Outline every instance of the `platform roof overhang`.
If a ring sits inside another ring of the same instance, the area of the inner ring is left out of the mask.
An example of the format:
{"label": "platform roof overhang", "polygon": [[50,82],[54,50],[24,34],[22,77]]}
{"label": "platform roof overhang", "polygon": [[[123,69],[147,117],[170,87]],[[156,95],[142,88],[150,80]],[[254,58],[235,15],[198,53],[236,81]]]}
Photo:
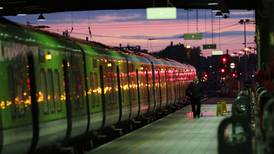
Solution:
{"label": "platform roof overhang", "polygon": [[[178,8],[191,9],[197,8],[202,9],[220,9],[224,10],[229,9],[246,9],[250,10],[254,9],[257,5],[258,1],[252,0],[0,0],[0,9],[0,15],[4,16],[9,15],[26,14],[49,13],[58,12],[73,11],[96,10],[105,10],[128,9],[139,9],[151,7],[162,7],[173,6]],[[217,6],[210,6],[207,4],[212,2],[217,2],[220,4]]]}

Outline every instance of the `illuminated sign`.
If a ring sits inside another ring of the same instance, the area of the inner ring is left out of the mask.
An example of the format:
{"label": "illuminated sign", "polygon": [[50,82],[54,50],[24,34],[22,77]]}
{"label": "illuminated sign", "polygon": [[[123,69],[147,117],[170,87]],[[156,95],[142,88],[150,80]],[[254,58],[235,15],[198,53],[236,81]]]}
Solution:
{"label": "illuminated sign", "polygon": [[199,40],[203,39],[203,34],[201,33],[187,33],[183,35],[183,38],[186,40]]}
{"label": "illuminated sign", "polygon": [[221,50],[213,50],[212,53],[212,55],[223,55],[225,53]]}
{"label": "illuminated sign", "polygon": [[151,20],[168,19],[176,19],[177,16],[177,12],[175,7],[159,7],[155,8],[147,8],[146,11],[147,19]]}
{"label": "illuminated sign", "polygon": [[216,44],[204,44],[203,47],[203,49],[216,49]]}

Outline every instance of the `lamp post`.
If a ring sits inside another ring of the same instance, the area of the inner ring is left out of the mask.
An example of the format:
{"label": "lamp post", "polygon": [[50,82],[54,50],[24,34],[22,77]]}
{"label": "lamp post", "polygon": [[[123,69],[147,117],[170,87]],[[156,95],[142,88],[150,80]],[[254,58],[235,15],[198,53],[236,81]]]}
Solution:
{"label": "lamp post", "polygon": [[247,77],[248,73],[247,67],[248,63],[247,65],[248,61],[247,56],[247,52],[249,49],[247,48],[246,35],[246,24],[250,22],[250,19],[242,19],[238,22],[244,26],[244,81],[246,81],[248,76]]}

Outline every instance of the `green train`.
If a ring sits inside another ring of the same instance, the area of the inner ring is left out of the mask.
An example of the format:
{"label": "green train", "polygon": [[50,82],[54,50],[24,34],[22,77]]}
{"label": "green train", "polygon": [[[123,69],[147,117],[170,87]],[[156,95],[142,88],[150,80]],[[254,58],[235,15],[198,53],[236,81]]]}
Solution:
{"label": "green train", "polygon": [[97,132],[105,128],[114,126],[125,121],[132,121],[165,110],[169,107],[181,102],[184,96],[186,86],[196,77],[196,71],[194,67],[171,60],[167,59],[159,59],[147,54],[137,54],[132,52],[110,47],[99,43],[71,38],[21,25],[11,22],[4,18],[0,18],[0,118],[1,122],[0,137],[0,150],[2,154],[21,153],[32,153],[41,148],[51,146],[58,143],[64,143],[80,136],[86,136],[92,132]]}

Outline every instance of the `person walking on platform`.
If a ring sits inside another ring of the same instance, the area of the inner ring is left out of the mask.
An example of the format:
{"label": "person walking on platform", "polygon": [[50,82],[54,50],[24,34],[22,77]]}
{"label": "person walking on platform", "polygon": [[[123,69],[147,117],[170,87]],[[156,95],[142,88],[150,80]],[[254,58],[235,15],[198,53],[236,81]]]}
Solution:
{"label": "person walking on platform", "polygon": [[191,82],[186,90],[186,95],[190,98],[192,109],[194,119],[195,118],[200,118],[201,106],[201,95],[202,97],[201,85],[198,79],[197,78],[192,82]]}

